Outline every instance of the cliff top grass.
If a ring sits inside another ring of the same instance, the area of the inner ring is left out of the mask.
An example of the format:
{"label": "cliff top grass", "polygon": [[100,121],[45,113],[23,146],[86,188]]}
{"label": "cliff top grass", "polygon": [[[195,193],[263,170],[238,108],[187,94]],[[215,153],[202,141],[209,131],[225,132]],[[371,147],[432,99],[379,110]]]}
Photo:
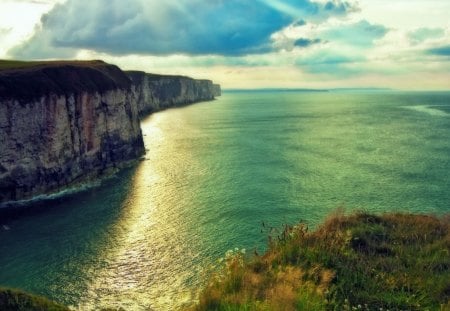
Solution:
{"label": "cliff top grass", "polygon": [[129,89],[131,82],[128,77],[116,66],[98,60],[90,61],[34,61],[30,62],[11,60],[0,60],[0,99],[16,99],[22,101],[38,100],[41,96],[51,94],[62,95],[67,94],[77,94],[85,91],[92,92],[102,92],[114,89]]}
{"label": "cliff top grass", "polygon": [[68,308],[51,301],[43,297],[38,296],[26,293],[19,290],[0,288],[0,310],[5,311],[68,311]]}
{"label": "cliff top grass", "polygon": [[213,81],[206,79],[195,79],[187,76],[177,75],[165,75],[150,73],[145,72],[141,71],[132,70],[130,71],[125,71],[126,74],[131,77],[134,82],[140,83],[144,77],[146,77],[150,80],[172,79],[185,79],[199,81]]}
{"label": "cliff top grass", "polygon": [[94,67],[103,66],[107,64],[104,61],[98,60],[80,61],[82,60],[65,60],[43,61],[32,61],[10,60],[0,60],[0,71],[8,71],[28,69],[39,67],[60,67],[69,65],[73,66]]}
{"label": "cliff top grass", "polygon": [[255,254],[249,258],[238,251],[227,254],[223,265],[212,276],[193,310],[372,310],[450,310],[450,216],[439,219],[433,216],[401,214],[389,214],[378,216],[365,213],[359,213],[351,216],[337,214],[330,218],[315,231],[309,231],[307,225],[286,226],[282,232],[270,238],[267,252],[263,255]]}

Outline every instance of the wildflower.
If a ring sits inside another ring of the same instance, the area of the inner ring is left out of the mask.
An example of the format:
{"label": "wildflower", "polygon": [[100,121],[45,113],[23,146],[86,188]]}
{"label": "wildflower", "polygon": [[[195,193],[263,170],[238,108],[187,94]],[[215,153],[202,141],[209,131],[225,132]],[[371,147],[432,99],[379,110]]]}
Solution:
{"label": "wildflower", "polygon": [[233,250],[229,250],[227,251],[226,251],[225,255],[225,259],[230,259],[233,255]]}

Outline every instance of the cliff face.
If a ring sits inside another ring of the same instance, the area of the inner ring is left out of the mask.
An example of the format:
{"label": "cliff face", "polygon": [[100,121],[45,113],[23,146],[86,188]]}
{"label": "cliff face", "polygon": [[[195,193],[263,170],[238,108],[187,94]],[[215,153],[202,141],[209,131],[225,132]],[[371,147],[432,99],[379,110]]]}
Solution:
{"label": "cliff face", "polygon": [[213,84],[213,95],[216,97],[221,96],[221,86],[218,84]]}
{"label": "cliff face", "polygon": [[128,78],[118,67],[99,62],[50,63],[13,69],[0,70],[0,206],[7,201],[23,200],[41,194],[62,190],[76,182],[101,175],[105,170],[119,165],[125,161],[137,158],[145,152],[139,123],[137,103]]}
{"label": "cliff face", "polygon": [[220,96],[220,85],[214,84],[209,80],[196,80],[188,77],[180,76],[171,76],[151,74],[138,71],[127,71],[126,73],[132,82],[135,95],[137,99],[139,114],[142,116],[148,113],[171,107],[185,105],[191,103],[202,101],[213,100],[215,96]]}

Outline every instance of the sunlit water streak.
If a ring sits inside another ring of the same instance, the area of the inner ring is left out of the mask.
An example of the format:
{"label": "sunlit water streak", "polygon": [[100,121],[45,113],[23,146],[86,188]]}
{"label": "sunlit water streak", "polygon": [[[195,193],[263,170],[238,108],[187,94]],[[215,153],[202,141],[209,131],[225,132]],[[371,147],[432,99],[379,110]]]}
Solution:
{"label": "sunlit water streak", "polygon": [[449,212],[450,192],[450,93],[385,93],[363,94],[250,92],[246,93],[225,93],[220,100],[157,113],[144,120],[142,124],[147,153],[144,161],[108,180],[100,187],[40,205],[11,217],[0,219],[0,284],[22,288],[86,310],[102,307],[123,307],[130,310],[172,310],[192,302],[203,277],[203,268],[213,263],[230,248],[264,248],[266,236],[261,232],[261,222],[277,227],[303,219],[314,227],[339,205],[349,210],[362,209],[376,212],[389,211],[409,211],[441,214]]}
{"label": "sunlit water streak", "polygon": [[199,255],[195,243],[186,233],[186,224],[178,208],[187,198],[188,186],[183,179],[184,169],[189,167],[192,160],[189,153],[177,152],[169,134],[160,125],[170,119],[174,122],[171,126],[173,133],[188,129],[183,120],[171,116],[175,111],[170,111],[164,114],[156,114],[143,124],[143,131],[146,145],[149,151],[144,162],[139,164],[131,181],[131,189],[122,207],[123,212],[117,225],[115,240],[111,244],[115,246],[101,256],[106,265],[94,272],[93,282],[89,285],[88,290],[80,305],[80,309],[88,309],[95,306],[119,306],[129,309],[148,309],[169,310],[192,301],[192,288],[194,284],[190,280],[195,272],[202,268],[194,263]]}

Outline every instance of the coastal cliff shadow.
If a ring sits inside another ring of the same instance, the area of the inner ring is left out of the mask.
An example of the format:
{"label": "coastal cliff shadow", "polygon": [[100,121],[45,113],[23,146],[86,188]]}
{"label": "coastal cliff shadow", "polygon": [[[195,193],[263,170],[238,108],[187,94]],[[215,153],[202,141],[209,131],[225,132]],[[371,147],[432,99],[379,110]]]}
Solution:
{"label": "coastal cliff shadow", "polygon": [[[131,186],[130,182],[139,164],[136,164],[131,167],[128,167],[112,175],[107,177],[100,181],[91,182],[87,182],[73,189],[66,194],[54,196],[50,196],[15,205],[0,208],[0,224],[22,219],[25,218],[41,217],[47,215],[59,214],[64,215],[71,212],[74,208],[77,209],[83,202],[87,205],[97,200],[102,196],[112,194],[116,197],[117,201],[121,201],[117,196],[122,195],[124,200]],[[111,192],[112,189],[120,189],[120,191]]]}
{"label": "coastal cliff shadow", "polygon": [[[131,167],[124,169],[112,176],[102,181],[101,185],[62,197],[49,200],[44,200],[25,206],[0,210],[0,284],[4,286],[18,288],[49,297],[61,303],[68,305],[76,305],[80,298],[87,289],[92,273],[100,263],[102,253],[106,252],[114,240],[114,236],[130,191],[133,186],[132,180],[141,162]],[[64,289],[59,284],[71,284]]]}

